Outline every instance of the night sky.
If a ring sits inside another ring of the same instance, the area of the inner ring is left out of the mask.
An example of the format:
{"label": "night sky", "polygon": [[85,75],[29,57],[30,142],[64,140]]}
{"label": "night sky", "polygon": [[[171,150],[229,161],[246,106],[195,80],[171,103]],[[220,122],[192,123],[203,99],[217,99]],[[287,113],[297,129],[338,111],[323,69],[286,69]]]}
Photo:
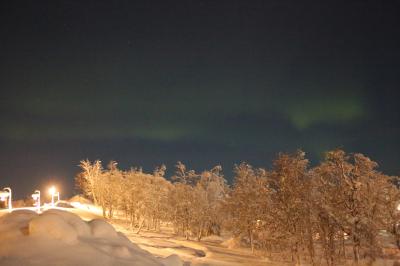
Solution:
{"label": "night sky", "polygon": [[400,175],[400,15],[396,1],[266,1],[184,1],[174,4],[170,1],[8,1],[0,1],[0,186],[12,186],[17,197],[23,197],[55,181],[64,196],[73,194],[73,178],[79,170],[77,166],[81,159],[100,159],[105,163],[112,159],[118,161],[120,167],[141,166],[148,172],[161,163],[166,163],[171,175],[175,161],[180,160],[198,171],[221,163],[228,179],[232,178],[232,165],[244,160],[256,166],[268,167],[277,153],[303,149],[314,164],[319,162],[324,151],[339,147],[349,152],[362,152],[378,162],[385,174]]}

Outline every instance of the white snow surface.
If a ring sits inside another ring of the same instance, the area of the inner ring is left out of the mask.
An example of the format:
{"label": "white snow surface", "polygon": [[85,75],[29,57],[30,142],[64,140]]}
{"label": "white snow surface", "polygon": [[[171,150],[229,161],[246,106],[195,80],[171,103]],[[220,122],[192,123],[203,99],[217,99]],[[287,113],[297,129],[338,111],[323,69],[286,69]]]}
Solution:
{"label": "white snow surface", "polygon": [[0,217],[0,265],[20,266],[39,265],[43,266],[58,265],[62,266],[83,265],[91,266],[126,265],[148,266],[157,265],[179,266],[183,263],[176,254],[163,259],[158,258],[134,244],[123,234],[117,231],[103,219],[94,219],[88,222],[84,221],[77,214],[57,209],[51,209],[39,214],[29,210],[17,210]]}

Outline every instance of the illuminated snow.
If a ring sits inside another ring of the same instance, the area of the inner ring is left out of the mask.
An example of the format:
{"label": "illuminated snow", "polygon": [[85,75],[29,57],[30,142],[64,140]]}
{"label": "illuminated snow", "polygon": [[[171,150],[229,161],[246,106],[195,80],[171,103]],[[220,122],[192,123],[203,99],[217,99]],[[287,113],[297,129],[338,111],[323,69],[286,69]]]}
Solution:
{"label": "illuminated snow", "polygon": [[52,265],[101,265],[182,265],[181,261],[176,255],[165,259],[160,259],[141,249],[135,244],[129,241],[122,233],[116,232],[112,226],[105,221],[98,219],[87,222],[83,220],[78,216],[72,213],[56,209],[52,209],[39,214],[29,210],[18,210],[0,217],[0,265],[39,265],[43,266]]}

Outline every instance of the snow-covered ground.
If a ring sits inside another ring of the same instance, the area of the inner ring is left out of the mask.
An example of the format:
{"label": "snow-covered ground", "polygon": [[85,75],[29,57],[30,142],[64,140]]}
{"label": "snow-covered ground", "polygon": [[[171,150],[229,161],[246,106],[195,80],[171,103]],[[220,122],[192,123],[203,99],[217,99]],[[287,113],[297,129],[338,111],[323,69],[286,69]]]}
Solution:
{"label": "snow-covered ground", "polygon": [[7,210],[0,211],[0,265],[181,265],[183,260],[185,265],[208,265],[225,266],[230,265],[234,266],[245,265],[274,265],[259,257],[252,255],[248,249],[230,249],[221,245],[224,239],[216,237],[205,239],[201,242],[191,241],[176,237],[166,227],[161,233],[142,231],[139,235],[127,228],[123,222],[112,222],[113,227],[103,220],[101,209],[93,205],[89,202],[74,200],[68,202],[63,202],[55,208],[44,206],[41,215],[35,214],[35,208],[22,208],[9,214]]}
{"label": "snow-covered ground", "polygon": [[[155,256],[163,258],[176,254],[188,265],[240,266],[247,265],[262,266],[285,265],[281,263],[275,264],[252,254],[250,250],[245,248],[242,249],[238,248],[231,249],[223,245],[225,238],[215,237],[204,238],[201,242],[195,241],[188,241],[183,238],[175,236],[169,227],[163,227],[161,232],[152,232],[143,230],[138,235],[135,230],[131,230],[123,220],[115,220],[111,222],[114,227],[128,237],[132,242],[136,244],[141,248],[149,252]],[[88,220],[102,217],[102,212],[99,207],[93,206],[91,202],[81,198],[74,197],[69,202],[74,208],[68,210]]]}
{"label": "snow-covered ground", "polygon": [[[16,210],[10,213],[2,210],[0,220],[0,265],[20,266],[39,265],[43,266],[50,265],[111,265],[183,265],[178,256],[174,255],[167,258],[158,258],[134,244],[123,234],[115,230],[113,226],[102,219],[98,218],[96,213],[74,208],[66,208],[64,209],[52,209],[46,210],[40,215],[29,209]],[[84,221],[81,216],[95,218],[89,221]]]}
{"label": "snow-covered ground", "polygon": [[[138,234],[127,226],[126,222],[122,220],[112,220],[111,225],[102,218],[102,210],[88,202],[80,201],[71,202],[61,202],[56,208],[44,207],[41,215],[36,214],[35,208],[23,208],[10,213],[6,210],[0,210],[0,265],[66,265],[182,265],[194,265],[237,266],[250,265],[259,266],[292,265],[281,260],[275,262],[253,255],[248,248],[229,248],[227,244],[227,237],[206,237],[201,242],[188,240],[175,236],[169,227],[162,228],[162,233],[143,230]],[[378,260],[374,265],[392,266],[396,259]]]}
{"label": "snow-covered ground", "polygon": [[185,265],[240,266],[248,265],[261,266],[286,265],[281,263],[275,264],[263,258],[252,255],[250,249],[242,248],[244,249],[238,248],[231,249],[223,245],[224,239],[216,236],[205,238],[200,242],[196,241],[188,241],[181,237],[177,237],[167,228],[163,228],[162,232],[157,232],[143,231],[138,234],[128,229],[121,222],[113,223],[113,225],[126,235],[129,239],[143,249],[144,249],[157,256],[165,257],[175,253],[184,260]]}

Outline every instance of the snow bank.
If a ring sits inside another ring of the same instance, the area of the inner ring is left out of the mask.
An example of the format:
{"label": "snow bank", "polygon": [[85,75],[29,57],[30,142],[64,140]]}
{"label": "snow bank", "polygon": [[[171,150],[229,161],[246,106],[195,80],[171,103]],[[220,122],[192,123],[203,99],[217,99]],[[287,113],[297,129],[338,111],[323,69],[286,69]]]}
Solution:
{"label": "snow bank", "polygon": [[183,264],[178,256],[174,255],[163,259],[157,258],[128,240],[122,233],[115,231],[113,227],[104,220],[96,219],[86,223],[78,216],[72,213],[55,209],[51,209],[39,215],[32,211],[15,211],[0,217],[0,265],[39,265],[43,266],[52,265],[85,265],[89,266],[128,265],[160,265],[177,266]]}

